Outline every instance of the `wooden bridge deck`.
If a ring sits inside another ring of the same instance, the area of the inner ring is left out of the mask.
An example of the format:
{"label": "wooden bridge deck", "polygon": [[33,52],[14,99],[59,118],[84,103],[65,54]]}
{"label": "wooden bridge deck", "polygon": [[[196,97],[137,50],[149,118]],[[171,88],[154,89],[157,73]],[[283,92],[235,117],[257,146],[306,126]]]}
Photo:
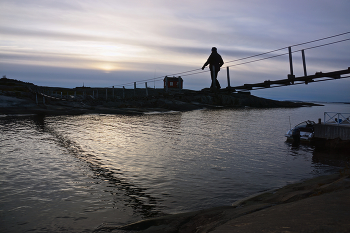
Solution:
{"label": "wooden bridge deck", "polygon": [[238,90],[252,90],[268,88],[276,87],[281,86],[285,86],[297,84],[301,84],[305,83],[306,84],[314,82],[330,80],[335,79],[347,78],[350,76],[344,77],[341,76],[345,74],[350,74],[350,67],[347,68],[349,69],[335,71],[326,73],[320,72],[318,72],[313,75],[304,76],[298,77],[294,77],[294,75],[288,75],[288,78],[286,79],[272,81],[268,80],[261,83],[251,84],[245,84],[240,86],[230,87],[231,89]]}

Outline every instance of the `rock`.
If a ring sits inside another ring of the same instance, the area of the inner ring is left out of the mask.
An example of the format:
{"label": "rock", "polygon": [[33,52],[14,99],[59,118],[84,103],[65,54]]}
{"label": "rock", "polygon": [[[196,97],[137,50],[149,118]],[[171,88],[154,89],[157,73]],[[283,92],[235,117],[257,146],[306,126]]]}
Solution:
{"label": "rock", "polygon": [[249,197],[237,203],[233,206],[226,206],[191,212],[171,215],[145,220],[124,226],[120,227],[111,225],[98,228],[95,232],[117,232],[168,233],[207,233],[236,232],[252,233],[255,232],[350,232],[350,225],[348,220],[350,217],[350,181],[349,170],[344,170],[342,173],[319,177],[294,184],[289,185],[277,190],[270,191]]}

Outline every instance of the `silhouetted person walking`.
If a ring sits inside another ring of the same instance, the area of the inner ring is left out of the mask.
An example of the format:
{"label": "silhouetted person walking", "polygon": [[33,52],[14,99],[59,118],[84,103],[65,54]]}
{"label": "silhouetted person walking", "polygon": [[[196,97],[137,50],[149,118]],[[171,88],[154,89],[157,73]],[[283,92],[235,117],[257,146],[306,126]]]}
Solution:
{"label": "silhouetted person walking", "polygon": [[[214,82],[215,80],[216,88],[218,89],[222,88],[221,87],[217,79],[218,72],[220,71],[220,67],[224,64],[222,57],[217,53],[217,49],[218,48],[214,47],[212,48],[212,52],[205,64],[203,65],[202,70],[209,64],[210,71],[211,75],[212,83],[210,88],[213,89],[214,87]],[[213,77],[213,67],[215,71],[215,77]]]}

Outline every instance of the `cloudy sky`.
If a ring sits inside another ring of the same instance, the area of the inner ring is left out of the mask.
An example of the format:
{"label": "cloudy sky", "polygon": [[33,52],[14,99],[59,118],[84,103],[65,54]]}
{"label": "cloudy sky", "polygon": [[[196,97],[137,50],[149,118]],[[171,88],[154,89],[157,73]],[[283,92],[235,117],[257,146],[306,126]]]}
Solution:
{"label": "cloudy sky", "polygon": [[[140,81],[137,85],[144,88],[144,80],[148,80],[148,86],[162,87],[161,77],[193,70],[189,75],[181,74],[184,79],[184,88],[198,90],[210,86],[210,73],[199,70],[210,54],[211,47],[216,46],[225,63],[218,79],[223,87],[227,86],[225,66],[230,66],[231,86],[286,78],[289,73],[289,63],[287,55],[248,64],[240,63],[288,52],[286,48],[264,56],[239,61],[235,60],[301,43],[345,33],[350,31],[349,0],[243,0],[178,0],[174,1],[164,0],[59,0],[0,0],[0,67],[1,75],[39,85],[69,87],[84,86],[97,87],[124,86],[132,89],[131,82]],[[253,95],[280,100],[289,99],[331,101],[350,101],[350,78],[310,84],[253,91]],[[350,33],[305,45],[292,47],[292,51],[305,49],[308,74],[346,69],[350,66],[350,40],[313,49],[307,48],[350,38]],[[294,52],[293,56],[295,76],[303,76],[303,71],[300,52]]]}

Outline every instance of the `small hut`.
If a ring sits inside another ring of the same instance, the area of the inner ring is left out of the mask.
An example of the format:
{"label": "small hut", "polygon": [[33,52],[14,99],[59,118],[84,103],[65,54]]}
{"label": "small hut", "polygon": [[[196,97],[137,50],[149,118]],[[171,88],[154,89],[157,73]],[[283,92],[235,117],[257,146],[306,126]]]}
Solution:
{"label": "small hut", "polygon": [[176,89],[174,88],[179,89],[183,89],[183,78],[182,80],[181,76],[177,77],[170,77],[166,76],[164,79],[164,86],[165,90],[167,88]]}

